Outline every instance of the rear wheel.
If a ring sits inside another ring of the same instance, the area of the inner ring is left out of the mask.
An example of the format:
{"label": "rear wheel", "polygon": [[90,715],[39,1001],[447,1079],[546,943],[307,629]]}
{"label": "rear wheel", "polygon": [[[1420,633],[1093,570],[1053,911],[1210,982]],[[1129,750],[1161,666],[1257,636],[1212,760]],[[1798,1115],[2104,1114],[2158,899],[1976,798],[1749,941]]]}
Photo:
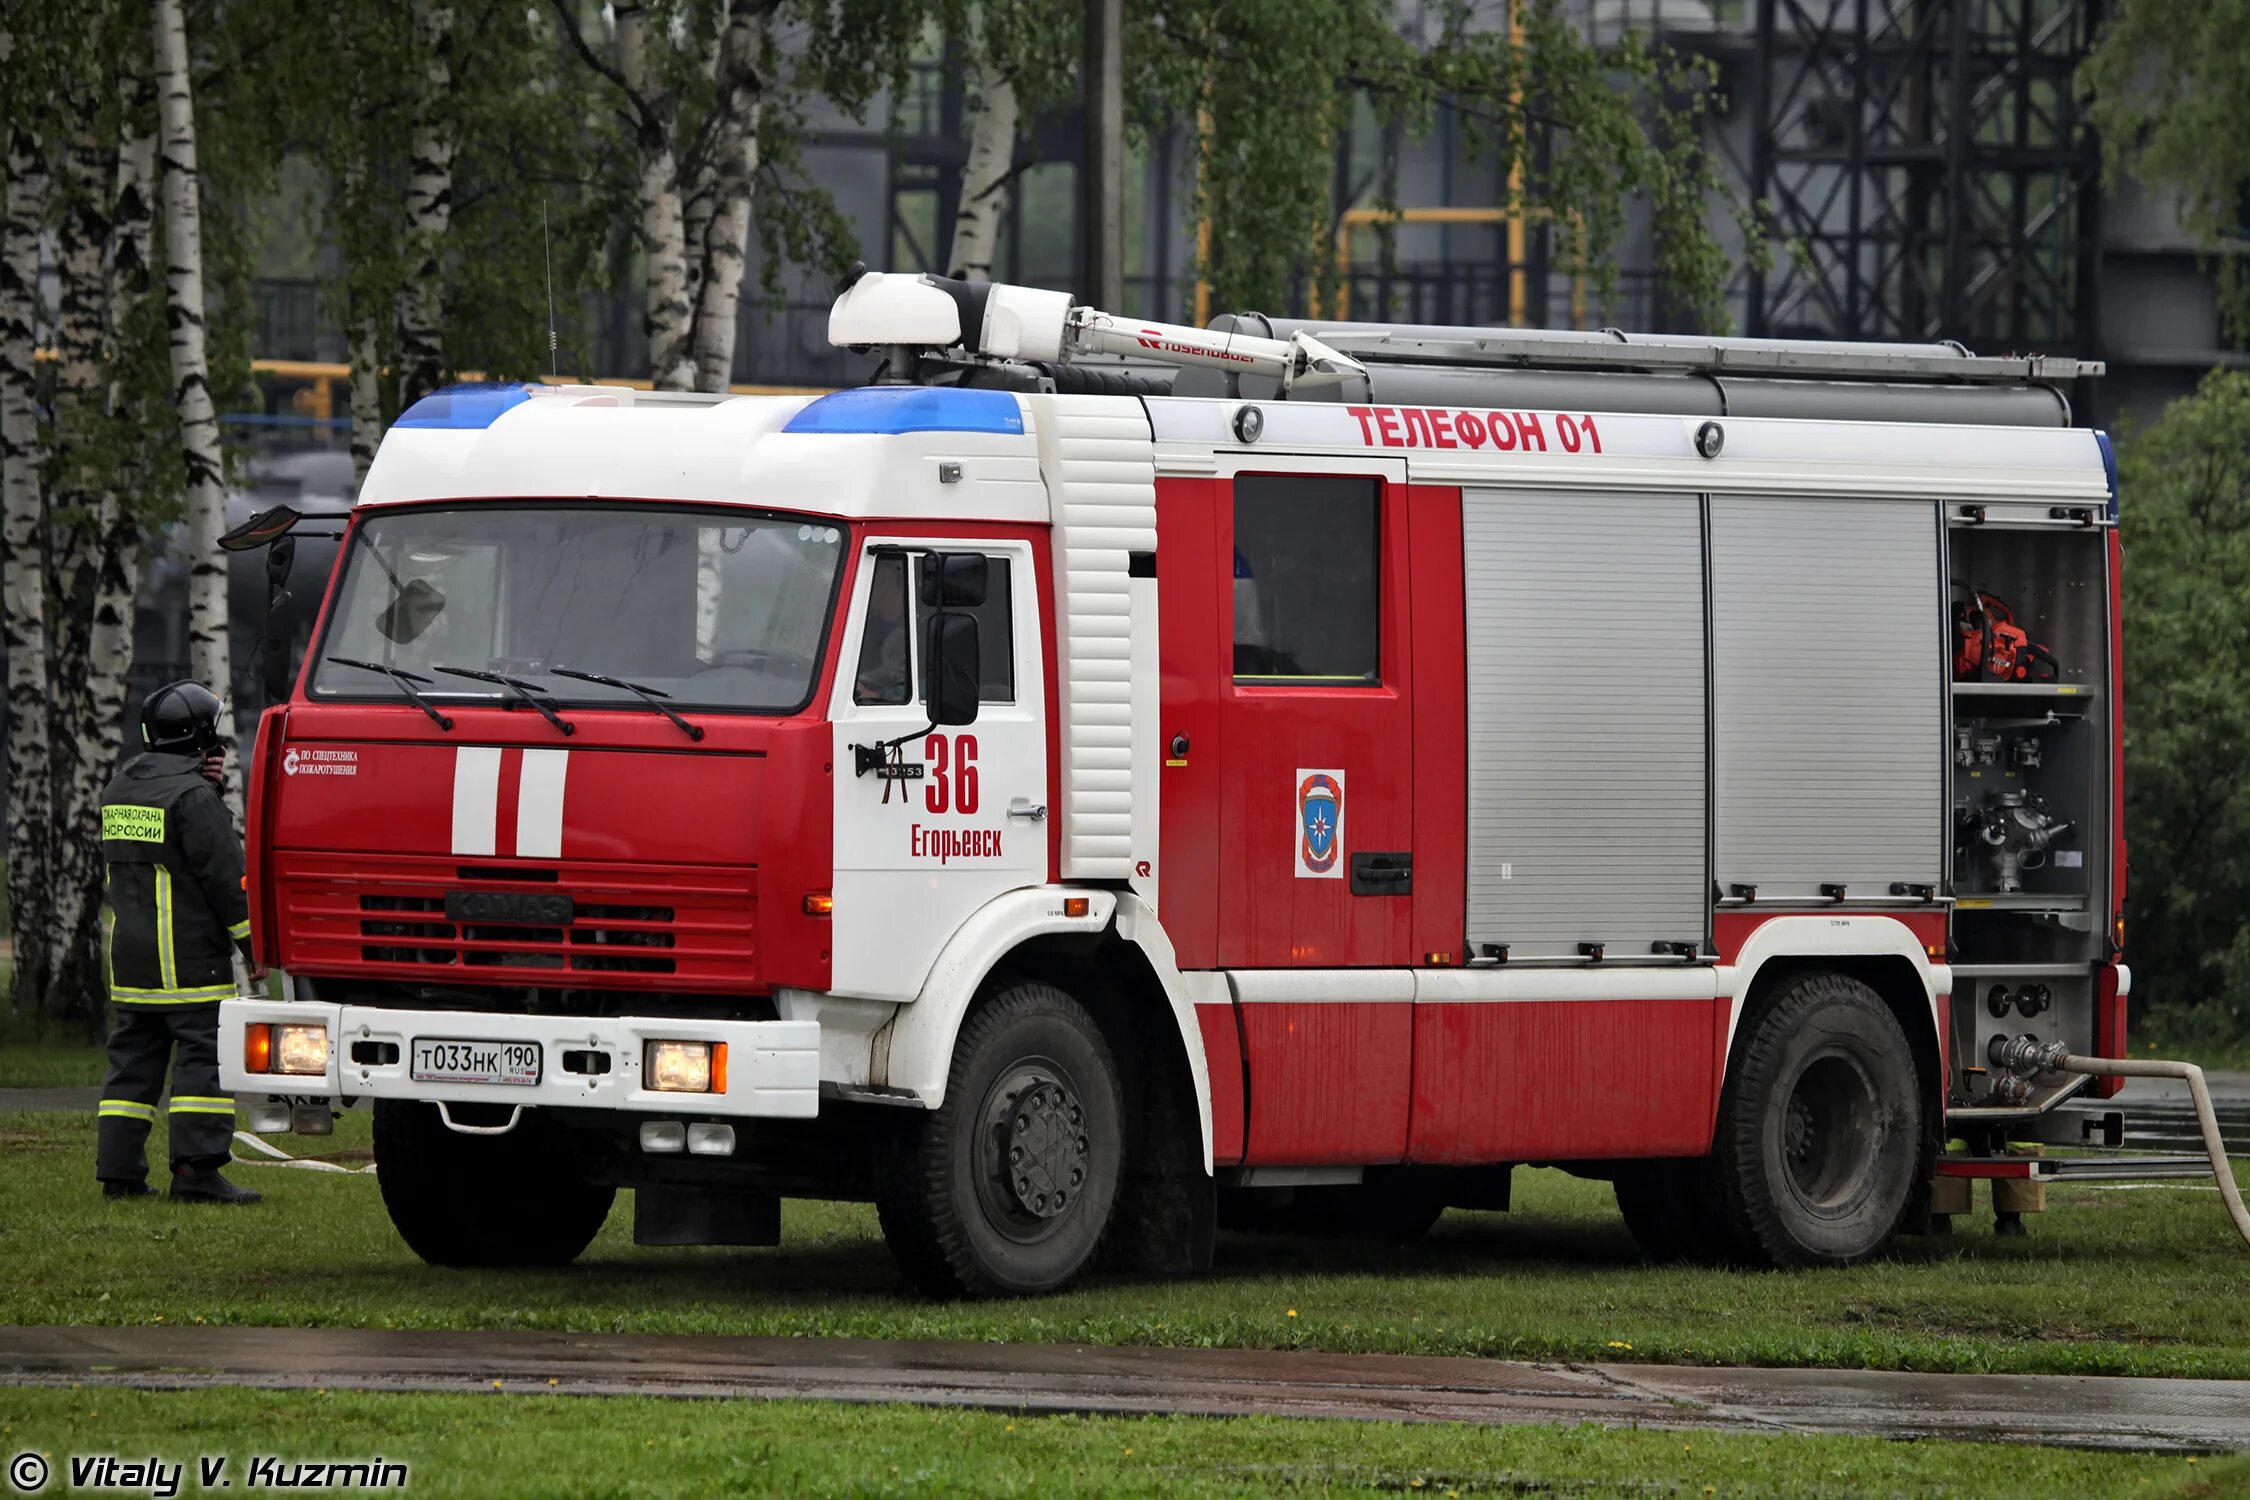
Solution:
{"label": "rear wheel", "polygon": [[1898,1229],[1914,1184],[1919,1139],[1920,1083],[1906,1034],[1878,994],[1860,980],[1826,971],[1791,978],[1754,1019],[1722,1101],[1710,1165],[1716,1211],[1729,1237],[1751,1258],[1778,1266],[1841,1266],[1863,1261],[1883,1251]]}
{"label": "rear wheel", "polygon": [[379,1189],[391,1219],[410,1248],[430,1264],[465,1267],[558,1266],[572,1262],[598,1233],[614,1202],[615,1188],[587,1182],[570,1169],[556,1131],[535,1111],[526,1111],[515,1129],[501,1136],[463,1135],[447,1128],[434,1104],[379,1099],[374,1105],[374,1145]]}
{"label": "rear wheel", "polygon": [[1070,995],[1049,984],[1022,981],[997,992],[970,1014],[956,1044],[944,1106],[910,1121],[887,1153],[877,1185],[877,1208],[888,1246],[908,1281],[929,1296],[1031,1296],[1059,1290],[1075,1278],[1099,1248],[1110,1224],[1123,1164],[1122,1098],[1114,1059],[1092,1018]]}

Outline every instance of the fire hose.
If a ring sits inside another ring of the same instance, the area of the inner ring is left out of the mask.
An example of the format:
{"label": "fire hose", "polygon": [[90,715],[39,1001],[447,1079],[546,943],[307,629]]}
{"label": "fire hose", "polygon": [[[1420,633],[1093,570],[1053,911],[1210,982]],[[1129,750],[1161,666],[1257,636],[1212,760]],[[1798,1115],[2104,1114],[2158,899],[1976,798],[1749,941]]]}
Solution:
{"label": "fire hose", "polygon": [[2062,1042],[2040,1043],[2029,1037],[2014,1038],[1994,1037],[1988,1053],[1995,1066],[2019,1073],[2054,1071],[2100,1076],[2164,1078],[2186,1082],[2217,1186],[2235,1226],[2246,1244],[2250,1244],[2250,1208],[2246,1206],[2229,1160],[2202,1069],[2196,1065],[2179,1061],[2120,1059],[2075,1055]]}

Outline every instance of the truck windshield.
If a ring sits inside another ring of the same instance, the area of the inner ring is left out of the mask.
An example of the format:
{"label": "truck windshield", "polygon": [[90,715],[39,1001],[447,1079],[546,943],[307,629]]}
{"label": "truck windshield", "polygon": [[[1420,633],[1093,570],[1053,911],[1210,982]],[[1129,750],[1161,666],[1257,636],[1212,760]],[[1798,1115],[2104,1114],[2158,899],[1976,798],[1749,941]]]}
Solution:
{"label": "truck windshield", "polygon": [[517,676],[561,702],[641,704],[630,690],[544,674],[563,667],[628,680],[682,707],[789,713],[811,699],[843,550],[841,529],[823,522],[709,509],[482,503],[379,513],[364,521],[346,554],[339,590],[308,683],[312,695],[363,697],[388,690],[382,679],[329,659],[350,658],[431,676],[425,697],[498,698],[508,690],[437,670],[463,666]]}

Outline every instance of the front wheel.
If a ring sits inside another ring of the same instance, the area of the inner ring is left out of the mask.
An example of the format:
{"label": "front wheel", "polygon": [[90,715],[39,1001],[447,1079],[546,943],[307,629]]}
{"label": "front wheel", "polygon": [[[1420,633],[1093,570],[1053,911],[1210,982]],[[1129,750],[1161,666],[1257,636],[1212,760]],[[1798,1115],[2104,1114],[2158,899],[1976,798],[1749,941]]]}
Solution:
{"label": "front wheel", "polygon": [[527,1111],[515,1129],[501,1136],[465,1135],[448,1129],[432,1103],[377,1099],[374,1106],[374,1144],[379,1189],[392,1221],[411,1250],[430,1264],[461,1267],[558,1266],[573,1262],[598,1233],[613,1204],[616,1189],[584,1181],[571,1167],[556,1131],[535,1111]]}
{"label": "front wheel", "polygon": [[1751,1028],[1722,1101],[1709,1167],[1716,1209],[1727,1239],[1754,1260],[1785,1267],[1850,1265],[1879,1254],[1896,1234],[1913,1187],[1917,1168],[1921,1090],[1912,1050],[1897,1019],[1870,985],[1841,974],[1814,971],[1789,979],[1759,1014],[1744,1023]]}
{"label": "front wheel", "polygon": [[1123,1159],[1122,1099],[1114,1060],[1091,1016],[1066,992],[1045,983],[1021,982],[997,992],[970,1013],[956,1044],[944,1105],[908,1123],[885,1155],[877,1185],[878,1215],[891,1253],[909,1282],[929,1296],[1033,1296],[1062,1289],[1078,1275],[1101,1245],[1116,1201]]}

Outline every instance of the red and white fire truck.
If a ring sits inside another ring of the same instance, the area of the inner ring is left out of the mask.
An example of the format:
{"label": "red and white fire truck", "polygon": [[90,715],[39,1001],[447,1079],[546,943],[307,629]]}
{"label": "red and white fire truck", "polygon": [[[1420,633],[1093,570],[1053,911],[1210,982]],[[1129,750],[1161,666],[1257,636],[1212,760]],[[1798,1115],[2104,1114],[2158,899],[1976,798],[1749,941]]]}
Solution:
{"label": "red and white fire truck", "polygon": [[885,356],[882,383],[814,398],[684,396],[589,386],[456,389],[417,404],[388,433],[358,501],[301,672],[258,729],[247,828],[256,946],[292,994],[223,1006],[224,1077],[265,1128],[321,1129],[336,1104],[373,1100],[382,1195],[409,1245],[440,1264],[564,1263],[582,1251],[626,1186],[643,1243],[773,1243],[784,1196],[871,1200],[907,1278],[938,1293],[1038,1293],[1103,1263],[1180,1271],[1207,1264],[1220,1218],[1416,1234],[1448,1206],[1505,1208],[1512,1166],[1543,1163],[1606,1179],[1650,1252],[1783,1265],[1849,1264],[1930,1223],[1936,1186],[2021,1141],[2082,1137],[2055,1106],[2114,1086],[2045,1065],[2125,1048],[2116,490],[2105,439],[2069,425],[2063,389],[2099,366],[1925,347],[1230,320],[1206,330],[1119,320],[1047,291],[866,274],[837,301],[832,340]]}

